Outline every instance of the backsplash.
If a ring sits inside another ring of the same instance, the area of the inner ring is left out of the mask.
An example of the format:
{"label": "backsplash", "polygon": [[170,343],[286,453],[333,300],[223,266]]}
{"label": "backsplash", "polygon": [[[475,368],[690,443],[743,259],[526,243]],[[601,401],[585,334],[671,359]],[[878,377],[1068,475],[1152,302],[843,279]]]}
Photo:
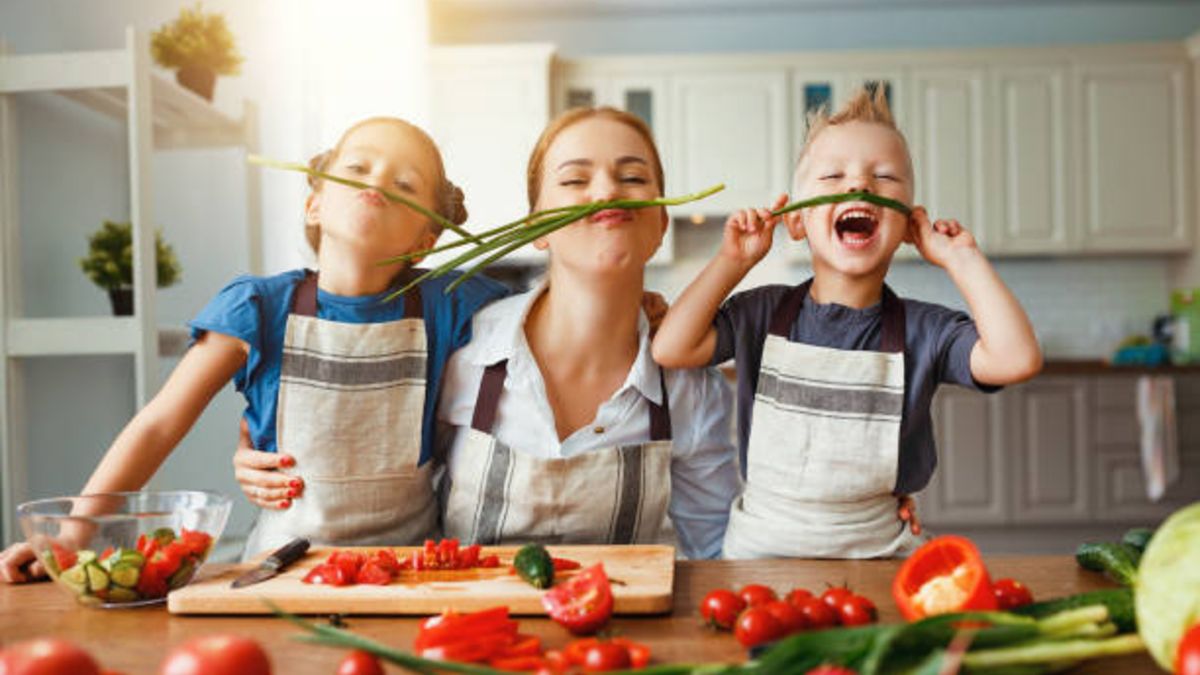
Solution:
{"label": "backsplash", "polygon": [[[1167,311],[1170,293],[1166,258],[1122,258],[1024,258],[993,261],[999,273],[1028,312],[1048,358],[1079,359],[1107,357],[1124,336],[1136,333],[1149,334],[1153,317]],[[675,224],[675,263],[648,269],[646,285],[673,300],[704,266],[720,245],[721,224],[713,219],[698,227],[679,220]],[[945,272],[922,261],[896,261],[889,272],[888,282],[898,294],[965,310],[967,305]],[[809,265],[789,259],[788,248],[798,246],[779,228],[772,252],[745,279],[738,290],[771,283],[800,283],[812,273]]]}

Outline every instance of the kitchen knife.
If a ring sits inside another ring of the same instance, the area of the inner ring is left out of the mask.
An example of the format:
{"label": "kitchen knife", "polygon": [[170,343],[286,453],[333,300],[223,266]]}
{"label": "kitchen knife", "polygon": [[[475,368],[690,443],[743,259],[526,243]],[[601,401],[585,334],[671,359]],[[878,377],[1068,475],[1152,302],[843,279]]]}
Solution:
{"label": "kitchen knife", "polygon": [[261,563],[255,568],[245,573],[232,582],[231,587],[240,588],[258,583],[274,577],[286,567],[303,557],[311,544],[307,539],[297,538],[286,544],[272,553]]}

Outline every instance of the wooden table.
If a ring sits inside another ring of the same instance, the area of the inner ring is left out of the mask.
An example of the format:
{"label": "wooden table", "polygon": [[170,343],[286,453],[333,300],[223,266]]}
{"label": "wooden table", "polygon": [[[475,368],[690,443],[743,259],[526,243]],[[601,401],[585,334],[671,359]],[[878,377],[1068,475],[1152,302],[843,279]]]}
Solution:
{"label": "wooden table", "polygon": [[[168,615],[164,606],[124,610],[86,609],[48,582],[21,586],[0,585],[0,645],[44,635],[64,636],[86,647],[106,667],[132,675],[155,672],[169,647],[195,636],[213,633],[234,633],[251,636],[261,641],[273,659],[276,673],[331,675],[344,654],[338,650],[299,643],[289,639],[299,632],[284,621],[265,617],[189,617]],[[890,596],[890,584],[900,561],[836,561],[780,560],[748,561],[679,562],[676,573],[674,611],[659,617],[616,617],[610,626],[618,632],[651,645],[655,662],[738,662],[745,657],[732,635],[702,628],[697,609],[701,597],[716,587],[736,588],[751,582],[768,584],[782,593],[797,586],[819,591],[829,584],[848,583],[852,589],[876,601],[883,621],[900,620]],[[1025,582],[1040,600],[1108,586],[1101,576],[1080,570],[1069,556],[989,558],[988,565],[994,578],[1013,577]],[[346,618],[351,630],[392,646],[410,649],[416,630],[416,618]],[[1148,655],[1100,660],[1077,668],[1073,673],[1118,673],[1129,675],[1161,673]],[[521,631],[541,636],[546,647],[559,648],[570,639],[566,631],[547,619],[521,618]]]}

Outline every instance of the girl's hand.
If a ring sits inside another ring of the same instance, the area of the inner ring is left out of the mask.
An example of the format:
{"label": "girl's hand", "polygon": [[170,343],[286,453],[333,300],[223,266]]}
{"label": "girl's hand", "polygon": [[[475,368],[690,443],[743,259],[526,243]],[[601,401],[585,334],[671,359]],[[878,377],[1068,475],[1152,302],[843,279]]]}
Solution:
{"label": "girl's hand", "polygon": [[977,240],[956,220],[937,220],[931,224],[926,209],[922,207],[914,207],[909,222],[909,235],[923,258],[933,264],[943,268],[952,263],[956,256],[966,253],[978,253]]}
{"label": "girl's hand", "polygon": [[247,498],[259,507],[279,510],[289,508],[292,499],[300,496],[303,489],[303,482],[300,478],[280,472],[278,468],[295,466],[294,457],[278,452],[267,452],[253,449],[247,425],[243,418],[240,425],[239,444],[233,459],[236,479]]}
{"label": "girl's hand", "polygon": [[899,499],[898,516],[902,522],[907,523],[913,535],[920,536],[922,529],[916,513],[915,501],[908,495],[901,495]]}
{"label": "girl's hand", "polygon": [[746,265],[756,264],[768,253],[772,245],[774,228],[782,217],[772,215],[772,211],[781,207],[787,202],[787,194],[780,196],[771,208],[744,209],[733,214],[726,221],[720,254],[736,262]]}
{"label": "girl's hand", "polygon": [[46,577],[47,573],[43,564],[36,556],[31,546],[25,542],[17,542],[0,553],[0,578],[7,583],[24,583]]}

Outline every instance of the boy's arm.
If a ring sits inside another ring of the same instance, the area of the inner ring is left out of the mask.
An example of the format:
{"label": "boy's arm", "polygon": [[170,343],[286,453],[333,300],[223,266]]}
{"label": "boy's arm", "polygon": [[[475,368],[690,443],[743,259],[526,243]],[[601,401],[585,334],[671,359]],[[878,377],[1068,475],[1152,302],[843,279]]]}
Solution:
{"label": "boy's arm", "polygon": [[215,394],[228,382],[246,361],[249,346],[240,339],[210,331],[199,338],[187,352],[160,391],[122,430],[84,486],[83,494],[141,489],[191,427]]}
{"label": "boy's arm", "polygon": [[781,195],[772,209],[746,209],[731,215],[726,222],[721,250],[672,305],[664,318],[652,343],[652,355],[657,363],[668,368],[688,368],[708,365],[716,348],[717,337],[712,322],[721,303],[754,265],[770,251],[774,229],[780,218],[770,212],[786,203],[787,195]]}
{"label": "boy's arm", "polygon": [[1007,385],[1030,379],[1042,369],[1042,355],[1030,322],[1019,303],[977,246],[973,236],[953,220],[939,220],[931,225],[927,212],[922,206],[913,210],[910,227],[914,242],[923,256],[932,263],[944,268],[967,302],[979,334],[979,340],[972,349],[970,363],[972,377],[978,382],[991,385]]}

